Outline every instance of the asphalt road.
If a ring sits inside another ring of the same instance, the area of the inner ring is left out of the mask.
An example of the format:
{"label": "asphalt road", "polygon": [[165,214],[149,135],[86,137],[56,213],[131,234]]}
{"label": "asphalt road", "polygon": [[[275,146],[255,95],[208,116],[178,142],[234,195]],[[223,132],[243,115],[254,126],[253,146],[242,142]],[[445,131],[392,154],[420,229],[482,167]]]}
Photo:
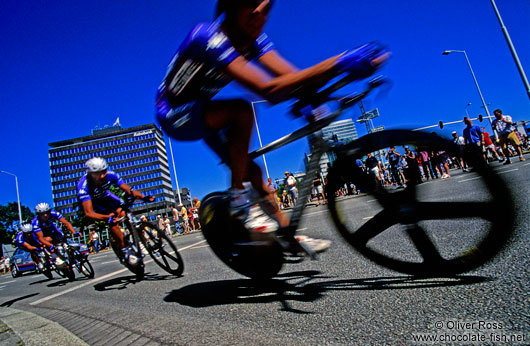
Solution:
{"label": "asphalt road", "polygon": [[[471,344],[530,344],[530,308],[529,193],[530,163],[516,161],[513,165],[495,167],[510,184],[515,196],[516,237],[504,253],[478,270],[453,278],[418,278],[394,272],[376,265],[359,255],[336,233],[324,207],[307,207],[301,233],[333,240],[332,247],[315,261],[306,260],[301,263],[286,265],[271,285],[257,287],[249,280],[230,270],[215,257],[200,232],[173,238],[184,258],[186,266],[184,277],[168,276],[149,259],[146,265],[146,280],[139,282],[117,262],[112,252],[91,255],[90,260],[96,269],[96,277],[91,280],[79,279],[73,283],[57,278],[50,280],[41,275],[28,275],[15,279],[8,276],[0,276],[0,306],[31,312],[58,323],[91,345],[198,344],[235,345],[371,344]],[[453,172],[452,179],[428,182],[432,188],[442,189],[449,197],[482,193],[473,183],[474,173]],[[368,195],[342,201],[350,208],[366,212],[371,199]],[[459,243],[469,242],[469,234],[457,223],[450,226]],[[389,250],[400,250],[397,242],[390,242]],[[418,337],[433,338],[430,343],[413,340]]]}

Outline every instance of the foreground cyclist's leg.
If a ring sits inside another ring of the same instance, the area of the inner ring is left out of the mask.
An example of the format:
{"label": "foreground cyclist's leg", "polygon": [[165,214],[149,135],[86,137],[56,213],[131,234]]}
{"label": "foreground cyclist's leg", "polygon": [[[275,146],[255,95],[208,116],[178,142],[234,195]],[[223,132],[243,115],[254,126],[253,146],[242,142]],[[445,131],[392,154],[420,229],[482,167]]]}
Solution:
{"label": "foreground cyclist's leg", "polygon": [[[275,228],[274,224],[263,212],[257,204],[256,198],[267,200],[267,204],[272,204],[271,213],[281,226],[286,226],[288,222],[273,205],[272,198],[268,195],[265,183],[262,178],[261,170],[258,166],[248,159],[248,149],[253,126],[253,118],[252,109],[249,103],[243,100],[210,101],[205,107],[203,117],[204,123],[213,133],[205,142],[227,163],[231,170],[230,206],[234,215],[244,221],[250,229],[270,230]],[[255,196],[252,188],[243,184],[248,180],[259,196]],[[226,138],[221,139],[217,132],[223,130]]]}

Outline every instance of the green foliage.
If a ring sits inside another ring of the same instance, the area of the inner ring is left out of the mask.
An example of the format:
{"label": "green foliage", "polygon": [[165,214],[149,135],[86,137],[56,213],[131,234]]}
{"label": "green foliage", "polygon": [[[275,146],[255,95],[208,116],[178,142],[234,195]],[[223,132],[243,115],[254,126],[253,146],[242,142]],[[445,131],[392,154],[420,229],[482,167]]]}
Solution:
{"label": "green foliage", "polygon": [[[11,202],[6,205],[0,205],[0,243],[7,244],[11,242],[18,230],[20,226],[18,208],[18,202]],[[22,221],[23,223],[30,222],[35,215],[29,207],[25,206],[21,206]]]}

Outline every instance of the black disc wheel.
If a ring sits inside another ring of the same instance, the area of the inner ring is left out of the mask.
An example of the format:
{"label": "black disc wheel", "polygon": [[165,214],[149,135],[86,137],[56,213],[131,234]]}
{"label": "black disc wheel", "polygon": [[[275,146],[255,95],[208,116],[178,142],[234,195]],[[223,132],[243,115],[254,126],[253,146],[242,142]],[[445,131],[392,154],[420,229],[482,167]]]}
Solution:
{"label": "black disc wheel", "polygon": [[241,222],[233,219],[229,212],[227,194],[218,192],[207,195],[202,201],[199,213],[203,234],[214,253],[227,265],[237,272],[252,279],[265,280],[272,278],[281,270],[284,262],[283,249],[274,238],[272,234],[247,231]]}
{"label": "black disc wheel", "polygon": [[[506,184],[495,171],[482,160],[481,153],[464,157],[473,170],[470,174],[452,170],[451,177],[442,179],[441,174],[445,173],[444,164],[449,159],[458,155],[457,148],[450,142],[434,134],[400,130],[375,133],[364,137],[339,151],[336,160],[329,172],[327,190],[330,211],[334,222],[343,237],[359,252],[379,265],[408,274],[427,276],[459,274],[477,268],[490,260],[502,250],[511,237],[514,227],[513,204],[511,194]],[[402,156],[406,153],[406,146],[415,153],[427,152],[436,154],[433,166],[439,166],[439,179],[431,179],[429,167],[420,174],[419,165],[410,159],[406,168],[389,167],[390,176],[395,175],[396,185],[389,184],[373,170],[362,171],[357,168],[356,160],[365,158],[368,152],[383,164],[387,162],[386,156],[393,145]],[[355,191],[356,195],[350,195],[350,191]]]}
{"label": "black disc wheel", "polygon": [[147,222],[143,222],[138,226],[138,230],[141,241],[155,263],[168,273],[178,276],[182,275],[184,268],[184,262],[176,246],[166,234],[153,225]]}

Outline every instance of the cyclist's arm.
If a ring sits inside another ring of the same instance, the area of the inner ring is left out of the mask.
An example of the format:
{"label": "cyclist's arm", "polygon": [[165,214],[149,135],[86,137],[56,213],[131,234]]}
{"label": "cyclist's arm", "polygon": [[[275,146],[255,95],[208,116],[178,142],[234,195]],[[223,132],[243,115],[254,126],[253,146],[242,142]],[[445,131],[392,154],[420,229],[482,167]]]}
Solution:
{"label": "cyclist's arm", "polygon": [[54,245],[51,242],[47,241],[45,237],[44,236],[42,231],[39,231],[35,232],[35,233],[37,237],[37,240],[42,244],[49,248],[50,248]]}
{"label": "cyclist's arm", "polygon": [[26,242],[24,242],[23,245],[28,251],[32,251],[36,249],[38,249],[34,246],[33,246]]}
{"label": "cyclist's arm", "polygon": [[85,216],[89,218],[94,220],[105,221],[109,220],[110,217],[114,215],[114,213],[108,214],[100,214],[95,212],[93,208],[93,205],[91,200],[86,200],[82,202],[82,205]]}
{"label": "cyclist's arm", "polygon": [[59,219],[60,222],[65,225],[66,228],[73,234],[77,233],[76,232],[71,223],[68,221],[63,217]]}
{"label": "cyclist's arm", "polygon": [[312,67],[299,71],[294,70],[285,63],[285,60],[280,59],[270,52],[260,57],[260,63],[264,59],[268,62],[266,68],[276,73],[280,72],[284,74],[272,78],[264,71],[248,61],[242,56],[236,57],[226,68],[226,72],[239,82],[263,97],[273,104],[291,99],[298,90],[303,87],[317,86],[335,76],[334,66],[337,57],[330,58]]}
{"label": "cyclist's arm", "polygon": [[[122,183],[122,184],[118,186],[129,195],[136,198],[137,199],[144,199],[147,197],[140,192],[131,188],[130,186],[125,183]],[[154,196],[150,196],[149,200],[151,201],[154,200]]]}

